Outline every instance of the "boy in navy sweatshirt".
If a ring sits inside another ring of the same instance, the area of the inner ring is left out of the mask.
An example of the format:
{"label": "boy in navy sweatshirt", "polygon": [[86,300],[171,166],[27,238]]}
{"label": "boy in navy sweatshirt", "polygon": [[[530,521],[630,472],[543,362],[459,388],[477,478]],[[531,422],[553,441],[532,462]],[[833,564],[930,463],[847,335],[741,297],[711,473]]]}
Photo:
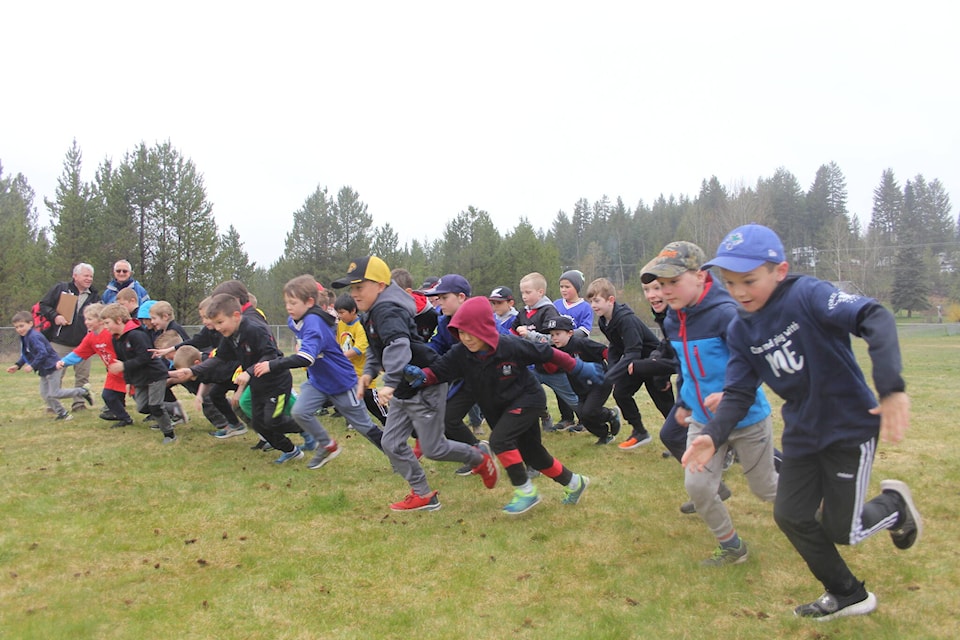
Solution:
{"label": "boy in navy sweatshirt", "polygon": [[[795,615],[824,621],[843,616],[868,614],[876,608],[876,599],[852,573],[837,551],[836,544],[855,544],[886,528],[898,550],[912,547],[922,536],[922,522],[906,483],[896,480],[880,481],[881,494],[865,502],[878,435],[894,444],[902,439],[909,424],[909,401],[901,374],[901,358],[893,315],[875,300],[841,292],[831,284],[808,276],[790,275],[781,241],[771,229],[752,223],[735,229],[721,241],[716,257],[702,268],[718,267],[726,286],[743,309],[728,328],[728,342],[731,351],[722,398],[713,417],[683,455],[683,464],[692,472],[702,471],[750,405],[761,381],[784,399],[783,459],[774,511],[777,524],[826,590],[821,598],[794,608]],[[849,334],[863,337],[869,346],[874,384],[881,398],[878,403],[853,355]]]}
{"label": "boy in navy sweatshirt", "polygon": [[35,371],[40,377],[40,395],[47,405],[55,414],[55,419],[61,421],[72,420],[71,416],[57,399],[62,398],[73,398],[77,400],[84,400],[92,406],[92,398],[88,390],[83,387],[61,389],[62,371],[56,367],[60,357],[43,334],[33,329],[32,314],[23,310],[13,316],[12,323],[21,340],[21,356],[14,365],[7,369],[7,373],[14,373],[25,367],[27,371]]}

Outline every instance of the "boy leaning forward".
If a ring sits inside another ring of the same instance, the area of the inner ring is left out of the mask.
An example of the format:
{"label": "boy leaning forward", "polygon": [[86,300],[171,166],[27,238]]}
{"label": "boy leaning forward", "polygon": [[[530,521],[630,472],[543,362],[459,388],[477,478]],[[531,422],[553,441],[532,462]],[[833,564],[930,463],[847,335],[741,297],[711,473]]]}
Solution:
{"label": "boy leaning forward", "polygon": [[379,401],[390,405],[382,438],[382,447],[396,473],[405,478],[412,490],[403,500],[390,505],[393,511],[436,510],[440,508],[438,492],[430,488],[426,475],[408,443],[414,428],[424,455],[433,460],[454,461],[471,465],[473,472],[480,475],[486,487],[493,489],[499,476],[496,462],[489,453],[463,443],[446,440],[444,433],[444,420],[447,383],[415,390],[406,385],[398,390],[405,368],[409,363],[422,368],[428,366],[437,355],[418,336],[414,321],[415,305],[410,295],[391,281],[391,270],[378,256],[368,256],[351,262],[346,276],[333,282],[334,289],[348,287],[359,311],[365,313],[363,322],[369,344],[364,372],[358,383],[357,394],[359,399],[382,369],[384,378],[378,393]]}

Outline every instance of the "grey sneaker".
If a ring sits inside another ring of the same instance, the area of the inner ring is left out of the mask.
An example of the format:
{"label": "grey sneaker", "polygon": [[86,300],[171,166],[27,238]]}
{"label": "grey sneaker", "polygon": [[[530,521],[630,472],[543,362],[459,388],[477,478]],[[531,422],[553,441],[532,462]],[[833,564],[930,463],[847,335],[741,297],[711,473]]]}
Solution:
{"label": "grey sneaker", "polygon": [[819,598],[813,602],[801,605],[794,609],[794,615],[798,617],[811,618],[819,622],[828,621],[840,617],[869,614],[876,609],[877,600],[874,594],[867,591],[861,582],[860,588],[854,594],[847,596],[838,596],[827,591]]}
{"label": "grey sneaker", "polygon": [[210,433],[210,435],[219,439],[224,439],[245,434],[247,433],[247,427],[242,424],[237,426],[231,426],[229,425],[223,428]]}
{"label": "grey sneaker", "polygon": [[339,456],[342,450],[335,441],[326,447],[320,448],[307,465],[307,469],[314,470],[320,468],[338,456]]}
{"label": "grey sneaker", "polygon": [[883,480],[880,484],[881,491],[885,493],[892,493],[898,495],[904,504],[904,508],[899,521],[899,525],[896,529],[890,528],[890,534],[894,545],[899,549],[907,549],[911,547],[921,538],[923,530],[922,519],[914,504],[910,489],[904,482],[897,480]]}
{"label": "grey sneaker", "polygon": [[[718,491],[718,495],[722,501],[726,501],[732,496],[732,492],[727,485],[721,481]],[[688,515],[696,513],[696,509],[694,503],[691,501],[687,501],[680,506],[680,512]]]}
{"label": "grey sneaker", "polygon": [[71,413],[63,413],[63,414],[59,414],[53,419],[56,421],[70,421],[74,419]]}
{"label": "grey sneaker", "polygon": [[577,474],[580,481],[576,489],[571,489],[568,487],[564,487],[564,496],[562,499],[562,504],[569,505],[574,505],[579,502],[583,494],[590,484],[590,479],[586,476]]}
{"label": "grey sneaker", "polygon": [[704,560],[700,565],[708,567],[718,567],[733,564],[739,564],[745,562],[748,557],[748,552],[746,543],[741,538],[739,547],[735,549],[718,546],[714,551],[711,557]]}
{"label": "grey sneaker", "polygon": [[178,438],[175,433],[171,432],[165,435],[161,443],[165,445],[172,444],[178,441]]}
{"label": "grey sneaker", "polygon": [[547,432],[555,432],[559,429],[555,425],[553,421],[551,416],[548,414],[541,417],[542,431]]}

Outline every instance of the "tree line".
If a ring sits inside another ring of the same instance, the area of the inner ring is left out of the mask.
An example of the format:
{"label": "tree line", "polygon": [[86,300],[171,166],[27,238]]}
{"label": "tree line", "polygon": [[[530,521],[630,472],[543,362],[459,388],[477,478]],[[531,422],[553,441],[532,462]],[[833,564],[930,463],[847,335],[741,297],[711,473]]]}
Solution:
{"label": "tree line", "polygon": [[487,211],[471,206],[451,217],[438,237],[402,243],[389,221],[378,226],[358,192],[346,185],[334,193],[319,185],[293,214],[283,254],[269,267],[252,262],[235,227],[219,230],[198,168],[168,141],[149,146],[142,142],[117,163],[103,159],[90,182],[82,180],[82,152],[75,140],[66,153],[54,197],[43,201],[51,219],[48,227],[40,225],[35,193],[24,175],[0,172],[0,307],[6,316],[31,306],[54,282],[68,280],[73,264],[90,262],[96,269],[95,286],[102,291],[118,258],[128,259],[152,298],[168,300],[184,323],[197,322],[196,305],[217,282],[237,278],[247,283],[272,322],[285,318],[281,290],[287,279],[308,272],[325,284],[340,276],[352,258],[375,252],[392,267],[407,267],[416,280],[453,272],[465,275],[479,295],[505,284],[514,288],[523,274],[540,270],[552,284],[566,268],[579,268],[588,280],[603,276],[637,296],[640,270],[668,241],[687,238],[711,253],[728,230],[751,221],[766,224],[781,234],[793,270],[840,282],[910,314],[943,302],[960,301],[960,224],[941,181],[918,175],[900,184],[891,168],[883,172],[873,194],[872,219],[866,224],[847,211],[847,186],[840,167],[832,162],[821,166],[807,189],[783,166],[754,184],[723,187],[715,176],[703,180],[698,195],[664,196],[628,207],[621,198],[579,199],[569,212],[558,210],[549,229],[537,229],[524,217],[506,234],[497,229]]}

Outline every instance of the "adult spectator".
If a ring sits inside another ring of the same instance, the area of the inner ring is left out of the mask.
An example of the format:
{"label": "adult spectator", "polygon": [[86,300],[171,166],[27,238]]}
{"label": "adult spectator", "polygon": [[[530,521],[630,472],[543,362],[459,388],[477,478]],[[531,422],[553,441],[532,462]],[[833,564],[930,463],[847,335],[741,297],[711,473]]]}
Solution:
{"label": "adult spectator", "polygon": [[[54,349],[61,358],[67,355],[80,344],[87,332],[83,311],[85,307],[101,300],[99,294],[92,286],[94,270],[91,264],[79,263],[73,268],[71,281],[55,284],[40,301],[40,312],[49,319],[52,325],[48,333],[50,341]],[[84,387],[89,381],[91,359],[87,359],[75,367],[75,387]],[[67,318],[58,311],[62,293],[68,293],[78,296],[73,311]],[[81,397],[72,406],[73,411],[86,408]]]}
{"label": "adult spectator", "polygon": [[130,263],[125,260],[118,260],[113,267],[113,278],[106,287],[101,297],[101,303],[106,304],[115,302],[117,292],[124,288],[131,287],[137,293],[138,299],[138,305],[142,305],[144,301],[149,300],[150,296],[142,285],[132,277],[132,268]]}

